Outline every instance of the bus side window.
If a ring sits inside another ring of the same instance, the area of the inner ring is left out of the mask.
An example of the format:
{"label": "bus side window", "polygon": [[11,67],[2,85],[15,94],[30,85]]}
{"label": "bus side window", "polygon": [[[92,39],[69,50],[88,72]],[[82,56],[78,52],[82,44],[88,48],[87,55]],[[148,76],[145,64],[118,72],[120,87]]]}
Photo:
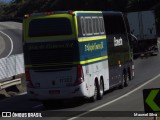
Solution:
{"label": "bus side window", "polygon": [[92,22],[92,18],[90,16],[89,21],[89,26],[90,34],[93,35],[93,27]]}
{"label": "bus side window", "polygon": [[100,34],[105,34],[105,30],[104,26],[103,17],[99,17],[99,28]]}
{"label": "bus side window", "polygon": [[94,36],[95,35],[99,35],[98,24],[98,17],[94,17],[96,16],[92,17],[93,25]]}
{"label": "bus side window", "polygon": [[85,36],[86,34],[86,29],[85,18],[82,16],[80,19],[81,28],[82,32],[82,35]]}
{"label": "bus side window", "polygon": [[105,34],[105,30],[103,17],[99,16],[101,17],[95,16],[90,17],[92,16],[81,16],[79,20],[80,20],[79,24],[80,23],[81,30],[80,28],[80,34],[83,36],[92,36],[99,35],[103,35]]}
{"label": "bus side window", "polygon": [[85,21],[87,22],[85,22],[87,27],[86,32],[87,37],[88,36],[92,35],[92,30],[91,17],[85,17]]}

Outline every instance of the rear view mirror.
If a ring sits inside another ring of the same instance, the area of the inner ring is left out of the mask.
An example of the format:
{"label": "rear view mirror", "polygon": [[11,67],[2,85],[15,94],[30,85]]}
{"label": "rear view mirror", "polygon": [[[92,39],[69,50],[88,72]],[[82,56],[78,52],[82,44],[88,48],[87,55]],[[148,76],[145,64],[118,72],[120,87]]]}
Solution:
{"label": "rear view mirror", "polygon": [[138,40],[136,36],[132,34],[130,34],[131,38],[132,45],[133,44],[137,44],[138,42]]}

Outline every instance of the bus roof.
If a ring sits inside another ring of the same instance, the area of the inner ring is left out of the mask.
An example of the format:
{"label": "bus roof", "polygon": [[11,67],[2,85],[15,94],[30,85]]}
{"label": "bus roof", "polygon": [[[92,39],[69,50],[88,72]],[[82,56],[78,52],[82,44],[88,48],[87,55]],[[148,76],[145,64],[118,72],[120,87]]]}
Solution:
{"label": "bus roof", "polygon": [[110,14],[123,14],[121,12],[113,11],[74,11],[71,10],[67,11],[58,11],[44,12],[38,12],[40,13],[36,12],[38,13],[33,13],[29,15],[30,14],[25,15],[24,17],[26,18],[30,16],[37,16],[46,15],[59,14],[71,14],[75,15],[79,13],[97,13]]}

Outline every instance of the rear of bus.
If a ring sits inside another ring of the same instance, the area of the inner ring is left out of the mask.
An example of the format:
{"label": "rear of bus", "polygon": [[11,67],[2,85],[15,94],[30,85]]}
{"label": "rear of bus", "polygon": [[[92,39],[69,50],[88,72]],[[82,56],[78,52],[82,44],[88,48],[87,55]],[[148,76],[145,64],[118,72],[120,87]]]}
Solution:
{"label": "rear of bus", "polygon": [[30,15],[26,15],[23,24],[23,35],[24,47],[23,45],[24,50],[25,68],[27,87],[27,91],[30,97],[30,98],[42,100],[53,99],[64,99],[76,97],[85,96],[86,93],[83,91],[84,83],[82,66],[79,63],[79,49],[77,40],[76,25],[76,18],[72,12],[63,12],[65,13],[57,12],[52,12],[48,13],[39,13]]}

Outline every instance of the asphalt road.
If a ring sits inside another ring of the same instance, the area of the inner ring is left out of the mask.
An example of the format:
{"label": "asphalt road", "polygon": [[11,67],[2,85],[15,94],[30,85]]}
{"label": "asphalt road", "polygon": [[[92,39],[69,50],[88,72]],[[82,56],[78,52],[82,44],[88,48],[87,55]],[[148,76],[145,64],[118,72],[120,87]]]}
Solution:
{"label": "asphalt road", "polygon": [[[158,75],[159,75],[160,67],[160,55],[156,56],[150,57],[146,59],[139,59],[135,61],[135,68],[136,66],[135,72],[136,76],[134,80],[132,80],[127,88],[114,90],[105,94],[103,100],[95,101],[97,102],[91,103],[87,102],[87,100],[84,100],[78,103],[73,103],[73,101],[66,101],[62,104],[58,104],[53,107],[49,109],[46,109],[40,102],[28,100],[27,96],[26,94],[9,98],[4,99],[0,101],[0,111],[12,111],[23,112],[25,111],[44,112],[45,115],[52,116],[58,116],[53,120],[58,119],[66,119],[74,117],[72,116],[77,114],[78,113],[74,111],[77,111],[86,112],[93,109],[97,108],[97,107],[111,102],[113,102],[99,109],[96,109],[96,111],[143,111],[144,110],[143,105],[143,97],[142,90],[148,88],[160,88],[160,86],[159,81],[160,77],[157,78],[151,82],[132,93],[118,100],[115,100],[118,98],[130,92],[146,82]],[[118,116],[114,118],[108,118],[98,117],[97,119],[118,120],[142,120],[143,118],[134,118],[127,117],[127,113],[124,118],[119,118],[119,116]],[[53,112],[55,111],[63,111],[61,112]],[[93,119],[89,117],[90,118],[83,118],[86,119]],[[50,119],[54,119],[52,118],[47,118],[47,120]],[[59,117],[63,115],[63,118]],[[102,116],[105,112],[102,114],[101,112]],[[78,119],[82,119],[81,117]],[[121,113],[124,114],[123,112]]]}
{"label": "asphalt road", "polygon": [[[80,102],[70,101],[64,101],[64,102],[60,104],[56,103],[52,108],[48,108],[48,109],[43,106],[41,102],[28,100],[27,96],[26,94],[0,100],[0,111],[14,111],[21,112],[28,111],[41,112],[49,116],[58,116],[53,118],[56,119],[76,119],[74,118],[72,117],[79,114],[75,111],[79,111],[85,113],[91,110],[99,111],[142,111],[144,110],[143,105],[143,97],[142,90],[148,88],[160,88],[159,77],[155,79],[149,83],[143,86],[138,89],[137,88],[142,85],[156,76],[160,74],[160,54],[157,56],[153,56],[148,58],[138,59],[134,61],[135,63],[135,79],[131,81],[130,82],[128,87],[123,89],[118,89],[107,92],[104,96],[103,100],[99,100],[93,103],[90,103],[86,100],[81,100]],[[0,28],[3,26],[3,27],[2,31],[8,34],[13,40],[14,47],[16,45],[20,45],[21,43],[21,31],[20,26],[13,26],[9,30],[9,23],[8,26],[4,27],[5,25],[0,24]],[[97,118],[94,117],[84,118],[83,119],[97,119],[118,120],[142,120],[143,118],[132,118],[125,116],[127,117],[121,118],[119,116],[115,117],[108,117],[106,118],[97,116]],[[12,54],[19,53],[23,52],[22,51],[22,46],[18,46],[13,48]],[[47,120],[50,119],[54,119],[48,117]],[[112,112],[112,114],[116,113],[118,112]],[[78,119],[82,119],[82,116],[81,118],[76,118]],[[55,112],[55,111],[59,111],[60,112]],[[104,113],[102,115],[106,113],[104,112]],[[146,118],[143,119],[146,120]]]}
{"label": "asphalt road", "polygon": [[13,22],[0,22],[0,58],[2,58],[12,55],[19,54],[23,52],[22,47],[22,25],[21,23]]}

